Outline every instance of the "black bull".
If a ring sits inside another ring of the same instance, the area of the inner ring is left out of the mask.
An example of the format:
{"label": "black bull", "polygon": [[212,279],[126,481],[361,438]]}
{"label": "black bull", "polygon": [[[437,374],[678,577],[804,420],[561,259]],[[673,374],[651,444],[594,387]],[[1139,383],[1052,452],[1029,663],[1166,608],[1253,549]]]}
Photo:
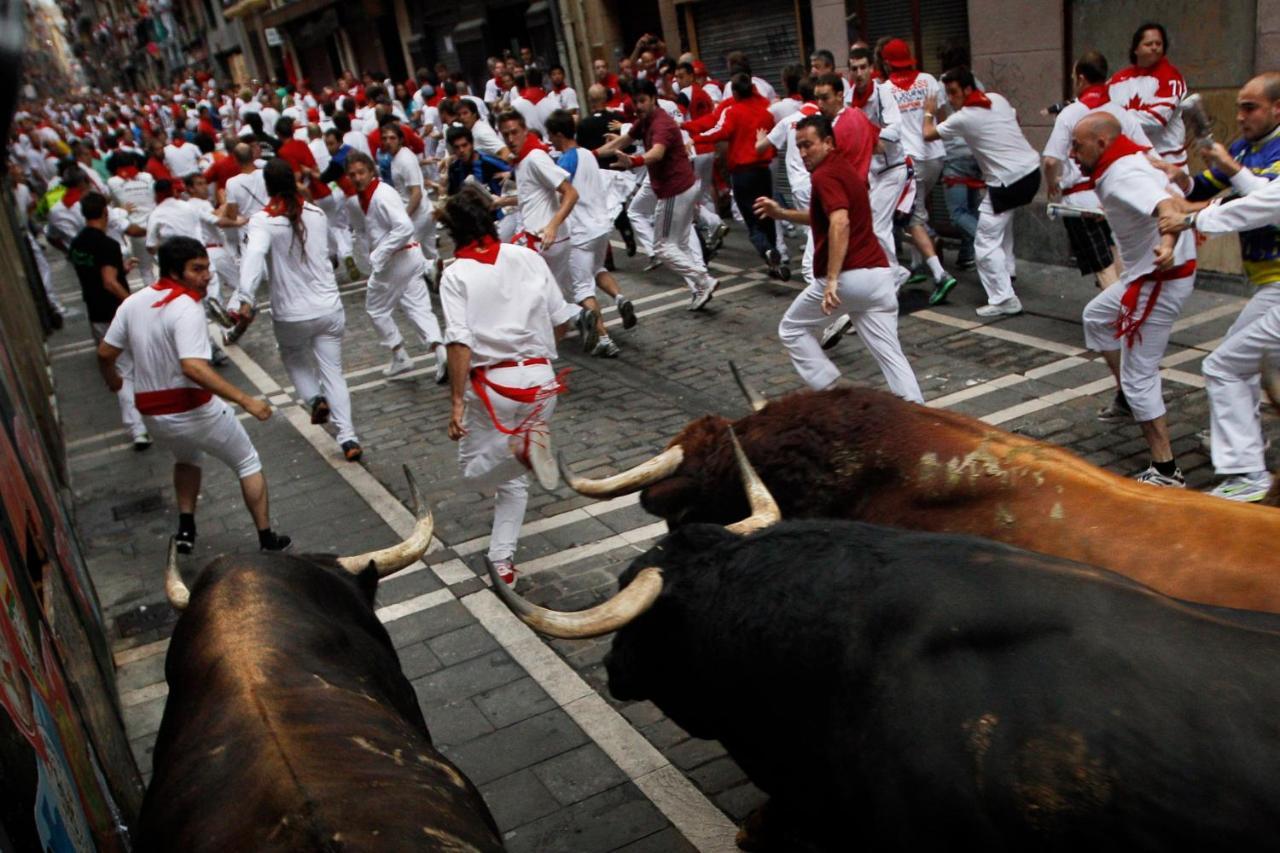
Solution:
{"label": "black bull", "polygon": [[[666,536],[623,573],[621,593],[597,611],[629,598],[630,585],[660,585],[637,597],[646,604],[608,627],[620,628],[606,662],[611,693],[619,700],[648,699],[694,736],[719,740],[770,800],[765,830],[799,832],[820,849],[1148,850],[1163,849],[1238,850],[1274,844],[1280,833],[1280,724],[1280,635],[1244,625],[1280,626],[1275,617],[1185,605],[1115,574],[972,537],[902,531],[853,522],[787,521],[745,539],[714,525],[690,524]],[[793,837],[779,849],[799,849]]]}
{"label": "black bull", "polygon": [[339,850],[502,850],[496,826],[474,785],[435,749],[411,685],[402,672],[392,642],[372,608],[380,572],[371,565],[353,574],[332,557],[255,555],[220,558],[206,568],[190,591],[190,603],[174,631],[165,668],[170,691],[154,753],[154,771],[139,823],[139,849],[156,851]]}

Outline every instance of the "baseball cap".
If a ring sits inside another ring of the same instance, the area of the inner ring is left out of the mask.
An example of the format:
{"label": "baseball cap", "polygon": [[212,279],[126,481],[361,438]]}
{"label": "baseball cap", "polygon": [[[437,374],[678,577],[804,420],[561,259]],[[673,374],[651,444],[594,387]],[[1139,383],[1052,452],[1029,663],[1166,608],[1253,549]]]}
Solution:
{"label": "baseball cap", "polygon": [[914,63],[910,49],[903,39],[892,39],[883,46],[882,55],[886,63],[891,69],[904,70],[914,68]]}

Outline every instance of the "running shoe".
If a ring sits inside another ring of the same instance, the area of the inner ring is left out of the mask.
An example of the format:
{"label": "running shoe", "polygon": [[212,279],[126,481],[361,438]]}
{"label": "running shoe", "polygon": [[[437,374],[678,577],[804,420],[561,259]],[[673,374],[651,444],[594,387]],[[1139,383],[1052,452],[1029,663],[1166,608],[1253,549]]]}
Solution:
{"label": "running shoe", "polygon": [[821,349],[830,350],[839,344],[842,338],[853,326],[852,318],[847,314],[843,314],[824,329],[821,338]]}
{"label": "running shoe", "polygon": [[509,586],[514,586],[518,577],[518,573],[512,560],[508,558],[492,561],[493,569],[501,580]]}
{"label": "running shoe", "polygon": [[713,298],[715,290],[719,287],[719,283],[717,279],[712,279],[693,295],[687,310],[692,311],[700,311]]}
{"label": "running shoe", "polygon": [[1270,475],[1266,471],[1250,473],[1230,475],[1208,493],[1214,496],[1238,502],[1255,502],[1260,501],[1268,495],[1272,484]]}
{"label": "running shoe", "polygon": [[976,314],[981,317],[988,318],[1006,315],[1015,315],[1022,312],[1023,307],[1019,299],[1015,296],[1008,299],[1000,303],[988,304],[980,306],[976,309]]}
{"label": "running shoe", "polygon": [[282,552],[288,550],[291,546],[292,542],[291,537],[277,533],[272,532],[269,540],[264,542],[260,541],[260,550],[268,552]]}
{"label": "running shoe", "polygon": [[1185,480],[1181,471],[1177,468],[1172,475],[1164,475],[1157,470],[1153,463],[1145,470],[1133,477],[1137,482],[1149,485],[1161,487],[1185,488]]}
{"label": "running shoe", "polygon": [[331,414],[329,405],[323,395],[316,395],[310,402],[308,407],[310,411],[310,423],[316,425],[324,424],[328,422]]}
{"label": "running shoe", "polygon": [[151,438],[148,433],[144,432],[133,438],[133,449],[137,452],[143,452],[151,448],[153,443]]}
{"label": "running shoe", "polygon": [[716,228],[712,230],[707,243],[707,250],[712,253],[718,252],[730,230],[729,226],[722,221]]}
{"label": "running shoe", "polygon": [[1097,420],[1108,423],[1129,423],[1133,421],[1133,413],[1125,398],[1117,395],[1109,405],[1098,410],[1097,415]]}
{"label": "running shoe", "polygon": [[615,306],[622,321],[622,325],[623,329],[631,329],[638,323],[636,312],[632,302],[624,297],[620,297],[617,301]]}
{"label": "running shoe", "polygon": [[435,347],[434,353],[436,362],[435,373],[435,384],[440,385],[446,384],[449,378],[448,371],[447,350],[445,344],[441,343]]}
{"label": "running shoe", "polygon": [[413,369],[413,362],[402,347],[398,347],[392,351],[392,357],[387,367],[382,372],[384,376],[391,378],[408,372]]}
{"label": "running shoe", "polygon": [[620,348],[608,336],[600,337],[592,352],[592,356],[606,358],[617,358],[621,352]]}
{"label": "running shoe", "polygon": [[929,297],[928,304],[932,306],[944,302],[950,291],[955,287],[958,282],[953,276],[947,275],[943,280],[935,284],[935,288]]}
{"label": "running shoe", "polygon": [[355,462],[362,458],[362,447],[356,440],[349,440],[342,443],[341,446],[345,459],[350,462]]}
{"label": "running shoe", "polygon": [[575,323],[580,336],[583,353],[590,353],[594,351],[599,340],[598,324],[599,316],[598,311],[590,309],[584,307],[580,312]]}
{"label": "running shoe", "polygon": [[768,276],[780,279],[782,266],[781,257],[777,249],[771,248],[766,255],[766,261],[768,269]]}

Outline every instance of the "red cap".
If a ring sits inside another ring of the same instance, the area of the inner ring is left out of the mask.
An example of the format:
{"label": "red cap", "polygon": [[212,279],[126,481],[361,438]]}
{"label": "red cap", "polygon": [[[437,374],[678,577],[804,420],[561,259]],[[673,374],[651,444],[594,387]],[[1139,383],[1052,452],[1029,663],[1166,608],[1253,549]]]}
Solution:
{"label": "red cap", "polygon": [[893,39],[885,44],[882,50],[882,55],[887,65],[893,70],[909,70],[914,67],[914,63],[909,46],[901,39]]}
{"label": "red cap", "polygon": [[695,75],[706,75],[707,71],[705,63],[700,60],[695,60],[692,64]]}

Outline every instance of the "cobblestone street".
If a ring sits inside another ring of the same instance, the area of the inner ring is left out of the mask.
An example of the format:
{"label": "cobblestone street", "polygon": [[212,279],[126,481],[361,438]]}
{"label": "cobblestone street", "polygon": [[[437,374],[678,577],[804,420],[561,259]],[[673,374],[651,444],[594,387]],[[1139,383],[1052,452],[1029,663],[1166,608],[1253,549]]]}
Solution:
{"label": "cobblestone street", "polygon": [[[402,466],[412,469],[435,515],[437,542],[424,562],[383,582],[377,602],[437,743],[482,790],[512,851],[630,851],[733,850],[734,824],[765,799],[717,744],[692,738],[648,703],[617,704],[607,693],[602,662],[611,640],[544,642],[488,592],[482,564],[491,517],[491,503],[462,484],[454,444],[447,438],[448,390],[432,383],[433,359],[419,341],[408,341],[417,369],[406,378],[383,379],[386,358],[364,310],[362,282],[343,286],[347,318],[345,361],[364,461],[345,463],[335,441],[295,403],[265,311],[245,336],[222,375],[268,398],[277,409],[271,421],[246,425],[264,460],[275,528],[294,537],[295,551],[353,553],[387,545],[412,527]],[[575,472],[593,477],[614,473],[654,455],[690,420],[710,412],[737,418],[749,411],[728,370],[731,359],[769,397],[802,387],[776,336],[777,322],[802,285],[770,280],[737,226],[713,266],[722,285],[706,312],[686,313],[687,292],[669,272],[641,273],[644,257],[627,258],[616,244],[619,283],[638,308],[639,326],[624,333],[612,308],[605,315],[623,352],[616,361],[585,357],[573,337],[562,342],[560,367],[574,367],[553,419],[556,445]],[[972,309],[986,300],[974,272],[963,273],[947,305],[924,309],[926,291],[904,289],[900,337],[929,405],[947,408],[1065,447],[1114,472],[1130,475],[1147,465],[1146,446],[1136,426],[1100,423],[1094,413],[1110,400],[1114,385],[1102,360],[1084,350],[1079,311],[1095,290],[1074,270],[1022,262],[1016,284],[1025,314],[983,324]],[[60,293],[80,311],[50,343],[77,504],[77,524],[104,609],[115,622],[113,639],[130,736],[144,776],[165,702],[164,654],[174,619],[161,586],[167,538],[176,527],[168,455],[159,450],[136,454],[119,426],[117,405],[102,386],[73,276],[55,260]],[[629,496],[604,502],[533,486],[518,554],[519,591],[535,603],[571,610],[597,604],[616,589],[615,577],[666,528]],[[1205,488],[1213,471],[1195,433],[1209,426],[1200,365],[1243,306],[1243,298],[1201,289],[1187,303],[1162,365],[1174,451],[1191,487]],[[255,548],[253,529],[232,476],[216,464],[206,470],[196,553],[183,564],[188,581],[216,554]],[[878,369],[855,336],[848,336],[832,354],[847,382],[883,387]],[[1280,431],[1268,415],[1268,436]]]}

